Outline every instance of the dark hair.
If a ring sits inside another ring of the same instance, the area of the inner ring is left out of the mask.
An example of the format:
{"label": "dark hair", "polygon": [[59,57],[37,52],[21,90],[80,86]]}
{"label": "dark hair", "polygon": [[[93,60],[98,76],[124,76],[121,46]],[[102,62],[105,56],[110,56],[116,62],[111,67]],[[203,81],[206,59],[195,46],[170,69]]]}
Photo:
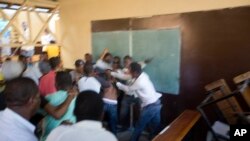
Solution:
{"label": "dark hair", "polygon": [[77,67],[81,67],[79,66],[84,65],[84,61],[81,59],[79,59],[75,61],[75,66]]}
{"label": "dark hair", "polygon": [[51,40],[50,43],[51,44],[55,44],[57,42],[55,40]]}
{"label": "dark hair", "polygon": [[43,51],[42,50],[41,55],[48,55],[47,51]]}
{"label": "dark hair", "polygon": [[26,57],[23,55],[19,55],[18,58],[19,61],[23,61]]}
{"label": "dark hair", "polygon": [[141,65],[135,62],[132,62],[130,65],[130,70],[131,72],[135,72],[139,74],[142,72]]}
{"label": "dark hair", "polygon": [[128,59],[132,60],[132,57],[128,56],[130,55],[125,55],[127,56],[124,56],[123,60],[127,60]]}
{"label": "dark hair", "polygon": [[49,62],[52,69],[55,69],[61,62],[61,61],[60,57],[53,57],[49,59]]}
{"label": "dark hair", "polygon": [[104,59],[109,56],[113,57],[112,56],[111,53],[107,53],[104,55]]}
{"label": "dark hair", "polygon": [[116,58],[117,60],[118,61],[113,63],[120,63],[121,59],[119,56],[115,56],[114,59],[115,62]]}
{"label": "dark hair", "polygon": [[73,82],[72,81],[71,75],[67,72],[63,71],[60,71],[56,73],[56,87],[61,90],[66,90],[71,87]]}
{"label": "dark hair", "polygon": [[39,62],[38,67],[39,65],[39,70],[40,70],[42,74],[46,74],[51,70],[51,66],[50,66],[49,62],[44,60],[44,61]]}
{"label": "dark hair", "polygon": [[84,72],[86,76],[87,74],[87,76],[93,72],[94,71],[93,67],[91,63],[86,63],[84,66]]}
{"label": "dark hair", "polygon": [[16,106],[21,106],[27,103],[29,99],[37,94],[38,94],[39,91],[37,86],[35,82],[31,79],[30,78],[20,77],[21,78],[16,78],[9,81],[7,83],[6,87],[4,91],[4,94],[6,98],[6,101],[7,105]]}
{"label": "dark hair", "polygon": [[91,54],[90,53],[86,53],[85,56],[86,57],[87,56],[91,56]]}
{"label": "dark hair", "polygon": [[103,103],[102,99],[100,95],[93,91],[83,91],[77,96],[75,106],[74,113],[77,119],[77,121],[86,120],[100,120],[102,116],[103,110]]}

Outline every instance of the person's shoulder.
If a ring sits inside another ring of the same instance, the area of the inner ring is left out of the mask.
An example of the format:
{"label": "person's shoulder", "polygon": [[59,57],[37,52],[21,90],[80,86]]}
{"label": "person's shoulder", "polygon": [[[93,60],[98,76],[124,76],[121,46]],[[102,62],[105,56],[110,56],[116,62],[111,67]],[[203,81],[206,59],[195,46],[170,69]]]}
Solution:
{"label": "person's shoulder", "polygon": [[143,71],[139,77],[144,78],[149,78],[148,74],[144,72]]}
{"label": "person's shoulder", "polygon": [[61,125],[57,127],[53,130],[52,131],[48,136],[46,141],[59,141],[60,139],[64,134],[66,132],[71,129],[71,125]]}
{"label": "person's shoulder", "polygon": [[117,138],[114,136],[116,135],[114,135],[110,132],[106,130],[105,129],[102,133],[103,141],[117,141]]}
{"label": "person's shoulder", "polygon": [[80,78],[78,82],[82,82],[88,78],[85,76],[84,76]]}
{"label": "person's shoulder", "polygon": [[72,70],[69,72],[71,76],[77,75],[75,74],[78,73],[74,70]]}

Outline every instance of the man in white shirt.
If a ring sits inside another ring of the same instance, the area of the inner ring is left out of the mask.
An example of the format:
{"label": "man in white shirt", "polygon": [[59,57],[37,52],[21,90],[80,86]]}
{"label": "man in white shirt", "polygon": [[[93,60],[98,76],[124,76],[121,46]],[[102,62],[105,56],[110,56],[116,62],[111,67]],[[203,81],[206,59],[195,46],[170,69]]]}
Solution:
{"label": "man in white shirt", "polygon": [[101,90],[101,88],[105,88],[103,89],[110,87],[110,84],[106,82],[103,78],[96,76],[94,71],[93,68],[92,64],[86,63],[84,67],[84,72],[85,76],[81,78],[78,82],[78,86],[79,92],[86,91],[86,90],[90,90],[94,91],[99,94]]}
{"label": "man in white shirt", "polygon": [[77,119],[77,123],[72,125],[62,125],[53,130],[49,135],[46,141],[117,141],[116,137],[111,133],[102,127],[102,123],[100,122],[103,112],[103,102],[101,96],[96,93],[97,92],[91,91],[82,91],[78,96],[76,100],[76,103],[74,113]]}
{"label": "man in white shirt", "polygon": [[39,80],[42,75],[41,71],[40,73],[39,67],[35,65],[36,64],[32,62],[32,59],[33,53],[24,53],[28,51],[24,51],[24,52],[20,54],[25,58],[23,64],[25,66],[25,70],[23,71],[22,76],[25,77],[31,78],[37,85],[39,84]]}
{"label": "man in white shirt", "polygon": [[41,37],[41,44],[44,45],[42,49],[42,51],[46,51],[47,47],[48,43],[49,45],[51,41],[56,40],[54,38],[50,33],[48,29],[45,29],[44,33]]}
{"label": "man in white shirt", "polygon": [[[136,95],[129,94],[125,94],[122,99],[121,103],[120,116],[120,120],[124,129],[128,128],[129,124],[131,127],[132,123],[129,123],[127,119],[130,117],[129,114],[130,113],[134,111],[130,111],[131,109],[131,105],[137,106],[138,104],[139,106],[139,101]],[[132,77],[128,70],[130,65],[133,61],[132,57],[131,57],[128,55],[126,55],[123,59],[124,68],[123,69],[113,70],[111,73],[111,75],[119,80],[124,81],[128,85],[133,81]],[[137,63],[140,64],[142,69],[145,68],[148,63],[151,62],[152,59],[146,59],[145,61],[141,61]]]}
{"label": "man in white shirt", "polygon": [[130,64],[129,71],[134,81],[131,85],[125,85],[119,82],[117,83],[117,87],[122,90],[126,92],[126,94],[132,94],[136,93],[141,101],[141,112],[139,120],[136,125],[133,133],[131,139],[131,141],[137,141],[139,138],[141,133],[148,124],[151,123],[153,131],[152,134],[156,134],[160,129],[160,123],[161,117],[160,119],[161,104],[160,100],[161,94],[156,92],[155,88],[154,88],[153,84],[146,73],[142,72],[141,66],[137,63],[136,64],[135,62]]}
{"label": "man in white shirt", "polygon": [[28,121],[34,114],[37,110],[38,109],[40,104],[40,100],[38,88],[34,81],[28,78],[18,78],[11,80],[7,83],[6,88],[4,93],[6,98],[7,108],[1,112],[0,113],[0,140],[3,141],[36,141],[38,140],[34,133],[35,127],[34,125],[33,125]]}

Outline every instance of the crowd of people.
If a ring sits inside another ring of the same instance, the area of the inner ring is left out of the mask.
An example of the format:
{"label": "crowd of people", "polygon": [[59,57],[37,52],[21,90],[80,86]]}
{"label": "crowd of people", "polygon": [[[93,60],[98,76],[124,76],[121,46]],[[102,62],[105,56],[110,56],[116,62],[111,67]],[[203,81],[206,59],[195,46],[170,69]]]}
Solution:
{"label": "crowd of people", "polygon": [[131,104],[138,105],[140,113],[135,123],[133,132],[131,137],[131,141],[138,141],[141,134],[146,127],[150,125],[150,131],[149,138],[153,138],[160,130],[161,126],[161,102],[160,100],[161,94],[156,91],[149,77],[142,69],[152,60],[150,59],[140,62],[134,62],[131,56],[125,56],[122,62],[119,56],[112,57],[112,54],[105,49],[98,60],[94,62],[90,53],[85,54],[84,59],[79,59],[75,61],[75,69],[68,71],[64,70],[62,62],[59,56],[49,57],[46,51],[42,53],[38,62],[32,62],[31,56],[24,55],[20,55],[18,61],[7,59],[1,64],[0,81],[0,140],[9,141],[35,141],[39,140],[44,141],[68,141],[72,140],[77,141],[83,140],[90,141],[116,141],[118,129],[129,129],[129,115],[131,108]]}

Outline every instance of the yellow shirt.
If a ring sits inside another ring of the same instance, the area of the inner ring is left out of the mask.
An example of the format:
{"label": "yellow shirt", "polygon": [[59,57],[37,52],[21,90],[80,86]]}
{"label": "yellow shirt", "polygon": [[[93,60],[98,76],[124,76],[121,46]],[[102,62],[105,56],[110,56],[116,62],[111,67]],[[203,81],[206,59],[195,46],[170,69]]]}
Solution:
{"label": "yellow shirt", "polygon": [[58,45],[48,45],[45,50],[46,51],[47,51],[48,57],[50,60],[50,58],[59,56],[59,54],[60,50]]}

